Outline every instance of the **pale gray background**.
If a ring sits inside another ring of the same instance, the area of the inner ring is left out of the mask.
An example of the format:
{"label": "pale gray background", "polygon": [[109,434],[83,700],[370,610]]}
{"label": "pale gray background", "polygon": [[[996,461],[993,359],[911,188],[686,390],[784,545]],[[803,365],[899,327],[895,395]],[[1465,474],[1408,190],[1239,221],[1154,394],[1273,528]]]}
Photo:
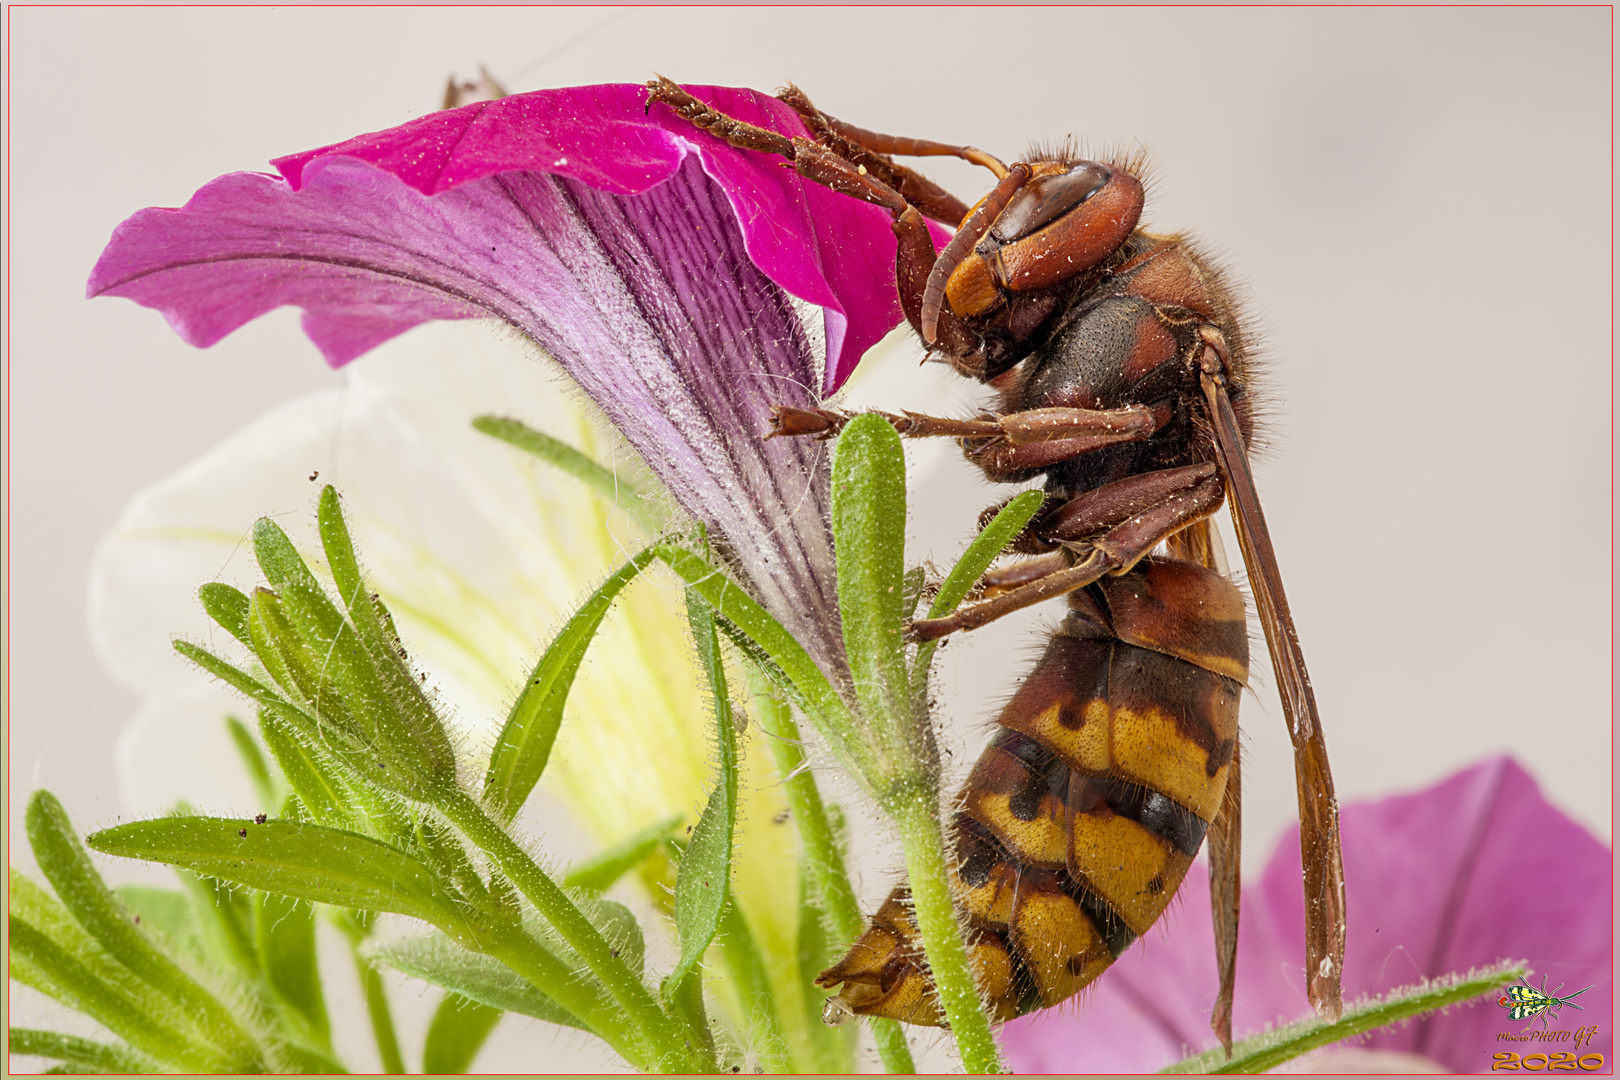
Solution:
{"label": "pale gray background", "polygon": [[[1161,229],[1191,229],[1229,260],[1264,339],[1277,415],[1258,478],[1323,713],[1341,795],[1350,800],[1419,786],[1495,752],[1513,752],[1558,805],[1605,838],[1611,822],[1610,14],[1602,10],[252,10],[27,10],[10,12],[9,642],[10,808],[37,785],[53,787],[86,829],[118,815],[110,748],[136,701],[99,669],[85,628],[85,580],[93,547],[129,498],[274,405],[336,382],[285,309],[202,353],[179,342],[158,315],[122,300],[83,301],[83,281],[114,225],[144,205],[178,205],[212,176],[409,119],[436,106],[445,75],[487,65],[513,89],[669,77],[770,89],[791,78],[830,112],[877,130],[977,144],[1010,159],[1032,141],[1075,133],[1093,148],[1144,142],[1155,161],[1147,221]],[[1011,687],[1052,615],[1042,612],[954,643],[945,655],[960,767],[976,752],[984,719]],[[1294,811],[1289,752],[1264,662],[1245,710],[1247,861],[1253,869]],[[948,561],[993,493],[964,466],[917,462],[916,544]],[[545,1068],[570,1068],[549,1036],[507,1024],[481,1066],[533,1068],[538,1038]],[[968,400],[962,386],[902,371],[879,376],[892,405]],[[952,164],[933,171],[967,197],[983,190],[986,174]],[[873,869],[863,882],[876,895],[889,877]]]}

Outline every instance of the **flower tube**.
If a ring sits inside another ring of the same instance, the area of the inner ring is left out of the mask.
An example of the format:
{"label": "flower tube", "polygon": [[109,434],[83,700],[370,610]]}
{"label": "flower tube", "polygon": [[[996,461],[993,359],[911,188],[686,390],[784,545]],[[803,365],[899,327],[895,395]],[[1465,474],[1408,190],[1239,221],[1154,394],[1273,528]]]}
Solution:
{"label": "flower tube", "polygon": [[[625,434],[683,509],[700,520],[761,602],[831,674],[842,669],[822,448],[801,440],[762,440],[772,404],[808,407],[847,379],[862,352],[902,318],[892,279],[895,241],[885,212],[801,180],[778,163],[728,147],[646,101],[642,87],[622,85],[533,92],[435,113],[393,129],[276,160],[279,176],[238,172],[210,182],[182,208],[142,210],[119,227],[91,275],[88,294],[122,296],[160,310],[185,340],[202,347],[284,303],[303,308],[305,331],[335,367],[425,320],[496,317],[515,327],[556,359]],[[799,136],[804,128],[788,106],[750,91],[694,87],[694,92],[741,119]],[[796,300],[823,308],[825,356],[801,320]]]}

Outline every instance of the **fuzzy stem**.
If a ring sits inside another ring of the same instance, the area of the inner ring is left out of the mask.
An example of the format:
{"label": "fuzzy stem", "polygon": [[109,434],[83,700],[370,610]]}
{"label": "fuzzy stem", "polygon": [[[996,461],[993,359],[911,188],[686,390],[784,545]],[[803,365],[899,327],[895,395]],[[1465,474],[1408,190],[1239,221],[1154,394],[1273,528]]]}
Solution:
{"label": "fuzzy stem", "polygon": [[686,582],[688,587],[762,649],[796,689],[801,707],[841,762],[859,778],[866,779],[876,774],[880,764],[863,736],[862,727],[836,689],[799,642],[753,598],[703,558],[678,545],[663,542],[650,549]]}
{"label": "fuzzy stem", "polygon": [[640,1071],[654,1071],[657,1065],[656,1056],[641,1032],[625,1022],[624,1013],[560,962],[557,957],[538,945],[527,933],[518,930],[498,934],[479,943],[483,951],[523,977],[577,1017],[596,1035]]}
{"label": "fuzzy stem", "polygon": [[657,1071],[696,1072],[713,1071],[714,1060],[686,1042],[675,1023],[661,1010],[648,990],[559,887],[509,835],[493,821],[475,801],[457,788],[441,794],[437,808],[495,861],[504,872],[600,980],[656,1055]]}
{"label": "fuzzy stem", "polygon": [[1234,1046],[1230,1057],[1219,1047],[1162,1069],[1163,1073],[1262,1073],[1314,1049],[1490,993],[1526,974],[1529,968],[1522,963],[1500,962],[1485,968],[1432,980],[1415,987],[1394,991],[1382,998],[1351,1004],[1338,1021],[1329,1024],[1315,1017],[1249,1038]]}
{"label": "fuzzy stem", "polygon": [[[785,788],[794,822],[799,832],[812,888],[840,941],[854,942],[865,929],[865,922],[836,837],[812,771],[806,767],[800,732],[789,707],[769,692],[762,678],[756,685],[759,720]],[[916,1073],[916,1067],[899,1022],[875,1017],[870,1024],[885,1071],[900,1074]]]}
{"label": "fuzzy stem", "polygon": [[968,957],[949,882],[946,850],[940,821],[937,791],[932,783],[922,780],[894,785],[882,802],[898,825],[905,855],[914,911],[924,950],[945,1016],[956,1041],[964,1069],[969,1073],[1000,1073],[1004,1070]]}

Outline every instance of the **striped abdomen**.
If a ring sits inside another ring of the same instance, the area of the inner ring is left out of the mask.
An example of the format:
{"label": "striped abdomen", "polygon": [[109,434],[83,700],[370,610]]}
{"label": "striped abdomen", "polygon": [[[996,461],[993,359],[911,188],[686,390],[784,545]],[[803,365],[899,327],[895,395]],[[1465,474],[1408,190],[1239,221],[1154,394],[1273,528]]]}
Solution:
{"label": "striped abdomen", "polygon": [[[1228,580],[1191,562],[1149,558],[1129,573],[1071,595],[1069,614],[1039,663],[998,718],[1000,728],[963,788],[954,822],[958,857],[953,885],[972,930],[972,959],[983,992],[999,1020],[1057,1005],[1094,979],[1157,919],[1177,890],[1222,802],[1236,738],[1239,695],[1247,677],[1247,637],[1242,596]],[[851,1012],[931,1025],[941,1022],[903,887],[893,892],[844,959],[817,979],[825,988],[844,984],[836,1000]]]}

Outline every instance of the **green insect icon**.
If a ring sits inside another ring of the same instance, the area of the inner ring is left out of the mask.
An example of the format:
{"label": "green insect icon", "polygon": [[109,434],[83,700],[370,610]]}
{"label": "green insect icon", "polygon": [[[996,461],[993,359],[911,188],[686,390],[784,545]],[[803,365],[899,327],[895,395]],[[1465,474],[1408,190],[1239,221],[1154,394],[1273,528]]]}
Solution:
{"label": "green insect icon", "polygon": [[1510,1010],[1510,1018],[1515,1021],[1540,1017],[1546,1028],[1548,1014],[1557,1017],[1565,1005],[1581,1010],[1583,1008],[1572,1000],[1591,989],[1591,985],[1565,997],[1556,996],[1563,986],[1562,982],[1550,992],[1546,990],[1547,976],[1544,975],[1541,987],[1532,986],[1522,976],[1518,984],[1509,985],[1497,1004]]}

